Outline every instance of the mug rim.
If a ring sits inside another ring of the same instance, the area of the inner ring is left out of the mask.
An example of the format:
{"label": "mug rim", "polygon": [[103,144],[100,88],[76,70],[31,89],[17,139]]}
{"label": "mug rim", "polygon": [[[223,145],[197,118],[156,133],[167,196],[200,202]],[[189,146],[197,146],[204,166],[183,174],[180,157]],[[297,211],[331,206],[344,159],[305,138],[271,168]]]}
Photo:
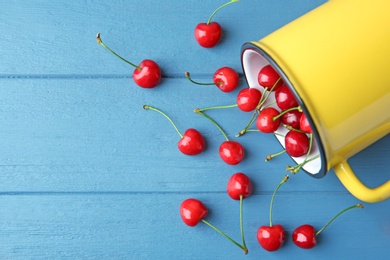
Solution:
{"label": "mug rim", "polygon": [[[315,178],[322,178],[326,175],[328,171],[327,166],[327,162],[325,154],[325,150],[320,138],[318,130],[305,104],[295,89],[288,77],[274,59],[264,50],[252,42],[247,42],[242,45],[241,50],[241,64],[244,76],[249,88],[249,84],[243,60],[244,55],[245,51],[250,50],[257,52],[265,58],[273,68],[277,71],[296,99],[303,112],[306,116],[309,122],[312,129],[312,133],[317,143],[320,158],[321,162],[321,167],[317,173],[313,174],[302,168],[307,174]],[[282,145],[275,135],[274,135],[280,145]]]}

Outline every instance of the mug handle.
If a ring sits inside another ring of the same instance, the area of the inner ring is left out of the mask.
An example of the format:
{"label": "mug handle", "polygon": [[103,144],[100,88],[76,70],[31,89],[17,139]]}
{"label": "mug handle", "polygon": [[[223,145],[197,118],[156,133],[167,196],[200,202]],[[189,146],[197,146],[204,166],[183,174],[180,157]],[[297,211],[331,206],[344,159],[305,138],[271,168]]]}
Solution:
{"label": "mug handle", "polygon": [[384,183],[379,186],[374,188],[370,188],[363,184],[357,177],[351,168],[347,161],[344,161],[333,167],[336,175],[349,192],[357,198],[363,201],[368,202],[379,202],[390,198],[390,180]]}

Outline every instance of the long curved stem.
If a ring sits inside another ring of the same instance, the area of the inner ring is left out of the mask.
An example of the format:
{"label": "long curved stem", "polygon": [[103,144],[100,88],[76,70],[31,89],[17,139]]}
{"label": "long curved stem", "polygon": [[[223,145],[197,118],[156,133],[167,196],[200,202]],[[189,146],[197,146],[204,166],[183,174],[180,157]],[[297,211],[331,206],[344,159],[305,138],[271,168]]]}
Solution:
{"label": "long curved stem", "polygon": [[364,205],[362,204],[358,204],[351,206],[343,210],[336,215],[322,228],[316,232],[315,236],[319,235],[322,231],[334,221],[338,216],[351,209],[356,208],[364,208]]}
{"label": "long curved stem", "polygon": [[289,176],[287,175],[286,174],[280,183],[279,183],[277,187],[274,191],[271,199],[270,208],[270,227],[272,227],[272,213],[274,198],[276,194],[276,193],[281,186],[289,179]]}
{"label": "long curved stem", "polygon": [[221,9],[226,6],[236,2],[238,2],[241,0],[232,0],[228,2],[219,7],[212,13],[207,22],[207,24],[211,24],[210,23],[214,15]]}
{"label": "long curved stem", "polygon": [[169,121],[173,126],[181,138],[183,137],[183,135],[179,130],[175,124],[170,117],[165,114],[165,113],[158,109],[154,107],[148,105],[144,105],[143,108],[147,110],[147,109],[155,111],[161,114],[169,120]]}
{"label": "long curved stem", "polygon": [[203,111],[216,109],[220,109],[231,108],[237,107],[237,104],[233,104],[231,105],[220,106],[216,106],[208,107],[199,109],[197,110],[201,112]]}
{"label": "long curved stem", "polygon": [[203,83],[195,81],[191,78],[190,73],[186,71],[185,74],[184,72],[186,78],[191,82],[198,85],[208,86],[215,85],[220,85],[224,83],[222,82],[215,82]]}
{"label": "long curved stem", "polygon": [[240,195],[240,229],[242,240],[242,244],[244,248],[248,248],[246,246],[244,233],[243,224],[243,195]]}
{"label": "long curved stem", "polygon": [[248,251],[249,250],[245,249],[247,248],[241,245],[226,234],[222,231],[213,225],[209,222],[204,219],[202,219],[203,224],[204,223],[216,231],[224,237],[230,241],[243,250],[246,255]]}
{"label": "long curved stem", "polygon": [[200,109],[194,109],[194,112],[200,115],[201,115],[211,121],[220,131],[223,135],[225,137],[226,141],[229,141],[229,139],[224,130],[220,127],[218,123],[210,117],[201,111],[198,110]]}
{"label": "long curved stem", "polygon": [[97,33],[96,39],[99,44],[101,45],[117,57],[123,61],[129,64],[139,70],[143,69],[142,68],[131,62],[125,59],[111,49],[106,45],[103,42],[100,37],[100,33]]}

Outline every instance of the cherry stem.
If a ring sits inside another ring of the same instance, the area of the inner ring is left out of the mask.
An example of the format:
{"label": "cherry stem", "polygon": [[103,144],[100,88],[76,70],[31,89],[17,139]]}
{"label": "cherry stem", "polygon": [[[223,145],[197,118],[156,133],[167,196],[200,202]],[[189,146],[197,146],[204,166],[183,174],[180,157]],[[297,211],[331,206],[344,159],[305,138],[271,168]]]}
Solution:
{"label": "cherry stem", "polygon": [[238,2],[241,0],[232,0],[228,2],[217,8],[211,15],[208,20],[207,25],[210,24],[211,21],[213,17],[218,11],[226,6],[236,2]]}
{"label": "cherry stem", "polygon": [[334,221],[338,216],[351,209],[356,208],[364,208],[364,205],[362,204],[358,204],[351,206],[343,210],[336,215],[322,228],[316,232],[315,236],[319,235],[322,231]]}
{"label": "cherry stem", "polygon": [[175,124],[170,117],[165,114],[165,113],[158,109],[154,107],[148,105],[144,105],[143,108],[147,110],[152,110],[157,112],[161,114],[169,120],[181,138],[183,138],[183,135],[179,130]]}
{"label": "cherry stem", "polygon": [[278,185],[274,191],[271,199],[270,208],[270,227],[272,227],[272,213],[274,198],[276,194],[276,193],[281,186],[289,179],[289,176],[287,175],[285,175],[281,182]]}
{"label": "cherry stem", "polygon": [[219,85],[223,84],[223,82],[219,82],[207,83],[203,83],[195,81],[192,79],[189,72],[186,72],[184,73],[186,78],[191,82],[198,85],[210,86],[211,85]]}
{"label": "cherry stem", "polygon": [[239,137],[245,134],[248,130],[248,129],[253,123],[254,122],[259,111],[256,108],[253,113],[251,118],[248,123],[243,130],[242,130],[235,136],[238,137]]}
{"label": "cherry stem", "polygon": [[243,195],[240,195],[240,228],[242,240],[242,244],[245,249],[246,249],[246,254],[248,250],[247,249],[245,241],[243,225]]}
{"label": "cherry stem", "polygon": [[268,155],[265,159],[266,162],[277,156],[278,156],[286,152],[286,150],[284,150],[280,151],[280,152]]}
{"label": "cherry stem", "polygon": [[201,115],[209,120],[220,130],[224,137],[225,137],[226,141],[229,141],[229,139],[224,130],[220,127],[218,123],[210,117],[198,109],[194,109],[194,112],[200,115]]}
{"label": "cherry stem", "polygon": [[[281,77],[279,77],[277,81],[274,84],[270,90],[268,92],[266,87],[265,89],[264,87],[264,91],[262,96],[256,109],[259,110],[260,110],[263,105],[270,95],[274,89],[281,79]],[[266,92],[267,90],[267,92],[265,96],[264,93]]]}
{"label": "cherry stem", "polygon": [[299,129],[293,128],[293,127],[289,125],[283,124],[283,125],[286,129],[291,130],[302,133],[307,134],[307,132],[305,132]]}
{"label": "cherry stem", "polygon": [[232,104],[234,105],[217,106],[208,107],[199,109],[197,110],[201,112],[203,111],[216,109],[220,109],[231,108],[237,107],[237,104]]}
{"label": "cherry stem", "polygon": [[296,106],[298,107],[294,107],[284,110],[278,115],[274,117],[273,116],[273,121],[277,120],[279,118],[285,114],[291,111],[298,110],[300,112],[302,112],[302,110],[300,106]]}
{"label": "cherry stem", "polygon": [[100,37],[100,33],[97,33],[96,40],[98,43],[99,44],[101,45],[117,57],[123,61],[129,64],[139,70],[142,70],[142,68],[131,62],[125,59],[112,50],[106,45],[103,42]]}
{"label": "cherry stem", "polygon": [[204,223],[216,231],[224,237],[230,241],[243,250],[246,255],[248,252],[248,250],[245,246],[241,245],[226,234],[216,227],[209,222],[204,219],[202,219],[203,224]]}

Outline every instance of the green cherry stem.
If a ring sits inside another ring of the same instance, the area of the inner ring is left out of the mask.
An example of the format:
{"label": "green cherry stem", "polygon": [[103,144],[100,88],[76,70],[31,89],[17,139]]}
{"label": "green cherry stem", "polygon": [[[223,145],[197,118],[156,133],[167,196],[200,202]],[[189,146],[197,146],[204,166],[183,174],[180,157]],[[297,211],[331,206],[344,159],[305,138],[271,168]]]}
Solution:
{"label": "green cherry stem", "polygon": [[282,154],[286,152],[286,150],[284,150],[280,151],[280,152],[268,155],[265,159],[266,162],[270,161],[271,159]]}
{"label": "green cherry stem", "polygon": [[245,127],[244,128],[244,129],[239,132],[236,136],[237,137],[239,137],[243,135],[247,132],[248,132],[248,128],[255,122],[256,118],[257,114],[258,116],[259,110],[257,109],[255,109],[249,121]]}
{"label": "green cherry stem", "polygon": [[191,78],[190,73],[186,71],[185,74],[184,72],[186,78],[191,82],[198,85],[209,86],[217,84],[220,85],[224,83],[222,82],[215,82],[203,83],[195,81]]}
{"label": "green cherry stem", "polygon": [[302,112],[302,110],[300,106],[296,106],[298,107],[293,107],[285,110],[283,111],[278,115],[274,117],[273,116],[273,121],[277,120],[279,118],[285,114],[291,111],[298,110],[300,112]]}
{"label": "green cherry stem", "polygon": [[198,109],[198,111],[202,112],[204,111],[216,109],[221,109],[232,108],[237,107],[237,104],[232,104],[234,105],[217,106],[208,107],[204,108]]}
{"label": "green cherry stem", "polygon": [[194,109],[194,112],[206,118],[214,124],[220,131],[223,135],[225,137],[226,141],[229,141],[229,139],[224,130],[220,127],[218,123],[210,117],[198,109]]}
{"label": "green cherry stem", "polygon": [[281,182],[278,185],[274,191],[271,199],[270,208],[270,226],[271,228],[273,224],[272,219],[272,213],[274,198],[276,194],[276,193],[281,186],[289,179],[289,176],[287,175],[285,175]]}
{"label": "green cherry stem", "polygon": [[242,244],[244,248],[243,250],[246,249],[246,253],[245,254],[249,253],[248,252],[247,246],[246,246],[244,233],[243,224],[243,195],[240,195],[240,229],[242,240]]}
{"label": "green cherry stem", "polygon": [[222,231],[213,225],[209,222],[204,219],[201,220],[201,221],[216,231],[224,237],[230,241],[243,250],[246,255],[248,253],[248,249],[245,246],[241,245],[226,234]]}
{"label": "green cherry stem", "polygon": [[[258,106],[255,108],[258,110],[260,110],[265,102],[268,98],[274,89],[281,79],[281,77],[279,77],[277,81],[274,84],[270,90],[268,92],[265,88],[262,96],[262,97],[259,102]],[[265,96],[264,94],[265,92]]]}
{"label": "green cherry stem", "polygon": [[175,124],[169,116],[159,109],[156,108],[148,105],[144,105],[143,108],[143,109],[147,110],[151,110],[157,112],[161,114],[169,120],[169,121],[173,126],[181,138],[183,138],[183,135],[179,130]]}
{"label": "green cherry stem", "polygon": [[213,17],[218,11],[226,6],[236,2],[238,2],[241,0],[232,0],[228,2],[219,7],[212,13],[207,22],[207,25],[210,24],[211,21]]}
{"label": "green cherry stem", "polygon": [[97,33],[96,38],[97,43],[101,45],[106,49],[116,56],[117,57],[123,61],[129,64],[139,70],[142,70],[142,68],[131,62],[125,59],[119,55],[111,49],[106,45],[104,43],[101,39],[100,34],[101,33]]}
{"label": "green cherry stem", "polygon": [[319,235],[322,231],[334,221],[338,216],[351,209],[356,208],[364,208],[364,205],[362,204],[358,204],[351,206],[343,210],[333,217],[326,225],[316,232],[315,236]]}

